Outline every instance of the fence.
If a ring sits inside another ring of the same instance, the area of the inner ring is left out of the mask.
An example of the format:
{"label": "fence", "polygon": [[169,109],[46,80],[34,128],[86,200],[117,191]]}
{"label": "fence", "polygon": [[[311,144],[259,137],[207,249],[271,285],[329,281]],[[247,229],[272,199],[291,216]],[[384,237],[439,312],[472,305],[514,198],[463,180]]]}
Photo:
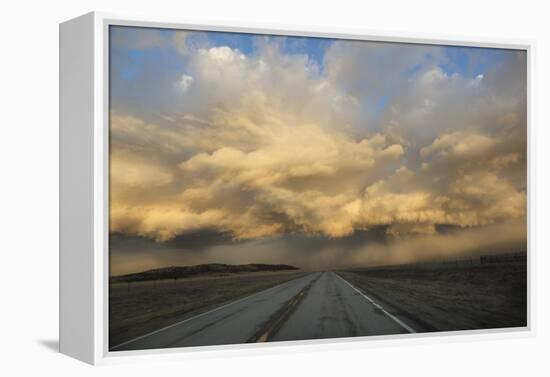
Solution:
{"label": "fence", "polygon": [[452,259],[448,258],[444,259],[442,258],[419,262],[391,265],[383,265],[367,267],[368,270],[385,269],[401,269],[405,268],[410,269],[434,268],[445,267],[474,265],[500,263],[527,263],[527,252],[518,252],[516,253],[511,253],[488,255],[474,256],[470,256],[459,258],[454,258]]}
{"label": "fence", "polygon": [[495,255],[481,256],[479,258],[481,264],[492,263],[499,263],[522,262],[527,262],[527,252],[522,253],[506,254]]}

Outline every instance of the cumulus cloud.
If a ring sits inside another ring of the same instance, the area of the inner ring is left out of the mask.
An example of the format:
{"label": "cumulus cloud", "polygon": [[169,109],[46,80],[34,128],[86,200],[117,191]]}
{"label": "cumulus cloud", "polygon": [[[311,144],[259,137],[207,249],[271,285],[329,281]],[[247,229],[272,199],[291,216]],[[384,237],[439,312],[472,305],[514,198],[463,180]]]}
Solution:
{"label": "cumulus cloud", "polygon": [[183,74],[180,79],[178,83],[178,84],[180,88],[183,92],[187,92],[191,86],[193,81],[193,77]]}
{"label": "cumulus cloud", "polygon": [[[113,231],[127,230],[131,223],[136,233],[164,240],[183,232],[205,227],[232,232],[236,238],[251,238],[268,236],[282,232],[302,231],[309,233],[322,233],[332,238],[350,234],[356,226],[361,227],[365,224],[355,224],[361,212],[361,198],[365,197],[364,188],[375,176],[396,165],[404,150],[400,145],[388,143],[385,137],[379,134],[357,141],[334,131],[330,132],[314,125],[288,125],[266,109],[261,113],[276,121],[272,124],[266,119],[262,127],[254,132],[258,143],[258,149],[248,150],[246,141],[236,140],[233,144],[224,139],[221,147],[213,146],[214,151],[198,153],[176,164],[176,156],[164,157],[175,164],[172,170],[165,171],[164,164],[159,162],[157,172],[148,167],[154,157],[145,162],[141,153],[128,152],[128,156],[134,156],[135,169],[127,169],[124,157],[115,152],[110,160],[113,192],[111,226]],[[154,190],[151,201],[145,200],[143,194],[129,206],[128,191]],[[190,133],[185,143],[193,143],[194,134]],[[125,120],[114,117],[113,123]],[[158,135],[154,140],[161,140],[164,135]],[[160,202],[153,196],[157,192]]]}
{"label": "cumulus cloud", "polygon": [[166,242],[191,232],[211,230],[229,235],[235,241],[251,241],[295,234],[339,240],[381,226],[395,245],[408,236],[443,243],[437,229],[441,223],[467,229],[487,229],[504,224],[521,224],[526,215],[525,56],[513,51],[480,74],[450,73],[441,68],[448,60],[442,47],[342,41],[334,42],[326,51],[321,65],[306,54],[284,52],[279,44],[262,39],[252,54],[227,46],[189,45],[187,33],[171,39],[185,62],[183,71],[173,77],[180,96],[170,110],[150,119],[113,107],[111,118],[111,232]]}

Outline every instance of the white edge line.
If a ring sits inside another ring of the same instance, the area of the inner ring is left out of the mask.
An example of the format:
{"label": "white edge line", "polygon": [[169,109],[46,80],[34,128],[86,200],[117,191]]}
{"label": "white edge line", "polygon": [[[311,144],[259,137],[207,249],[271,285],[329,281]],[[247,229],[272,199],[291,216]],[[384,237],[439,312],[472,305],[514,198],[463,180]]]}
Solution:
{"label": "white edge line", "polygon": [[386,315],[410,333],[415,333],[417,332],[398,318],[385,310],[382,306],[377,303],[342,277],[337,273],[336,274],[337,276],[368,301],[378,309],[380,310]]}
{"label": "white edge line", "polygon": [[310,274],[305,275],[305,276],[290,280],[277,285],[262,291],[253,294],[237,300],[215,308],[197,315],[178,322],[154,331],[140,336],[124,342],[110,348],[109,351],[112,351],[123,346],[153,335],[168,329],[182,324],[206,315],[238,303],[246,300],[258,295],[280,287],[292,281],[303,278],[310,275]]}

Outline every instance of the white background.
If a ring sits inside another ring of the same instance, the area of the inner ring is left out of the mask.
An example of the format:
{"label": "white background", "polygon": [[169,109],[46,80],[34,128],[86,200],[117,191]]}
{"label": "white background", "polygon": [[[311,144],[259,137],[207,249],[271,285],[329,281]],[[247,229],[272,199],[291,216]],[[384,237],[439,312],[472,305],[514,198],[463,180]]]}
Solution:
{"label": "white background", "polygon": [[[521,376],[550,375],[549,288],[547,251],[549,228],[545,222],[548,205],[549,180],[548,95],[550,56],[550,13],[543,1],[406,1],[379,0],[375,2],[274,0],[270,1],[220,0],[126,0],[32,1],[2,2],[1,39],[1,78],[0,157],[2,174],[0,202],[1,240],[0,372],[3,376],[54,374],[64,376],[110,375],[155,376],[172,375],[233,376],[386,375],[457,376],[474,375]],[[164,363],[155,363],[94,368],[56,353],[58,322],[58,23],[92,10],[185,18],[197,21],[238,21],[260,23],[356,28],[381,32],[409,32],[429,34],[443,38],[447,36],[536,39],[534,106],[534,143],[536,176],[530,187],[536,189],[535,205],[536,210],[532,241],[537,253],[536,266],[536,298],[537,336],[529,338],[471,341],[442,342],[434,339],[419,343],[406,341],[391,345],[381,344],[333,350],[326,347],[314,352],[293,352]]]}

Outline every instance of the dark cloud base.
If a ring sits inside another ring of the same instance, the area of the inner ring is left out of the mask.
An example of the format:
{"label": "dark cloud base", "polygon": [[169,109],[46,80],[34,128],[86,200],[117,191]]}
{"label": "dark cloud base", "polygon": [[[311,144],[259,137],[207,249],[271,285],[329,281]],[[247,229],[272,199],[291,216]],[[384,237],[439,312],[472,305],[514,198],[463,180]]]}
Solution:
{"label": "dark cloud base", "polygon": [[[283,235],[253,240],[235,240],[227,233],[209,229],[185,234],[165,242],[157,242],[148,238],[118,233],[110,234],[111,275],[143,271],[147,269],[179,265],[190,265],[206,263],[224,263],[235,264],[258,263],[278,263],[291,264],[307,270],[321,270],[423,261],[462,258],[508,252],[525,252],[527,247],[525,232],[520,224],[511,224],[511,229],[518,230],[517,235],[499,227],[487,226],[463,228],[452,225],[441,224],[436,227],[437,233],[433,235],[419,235],[398,239],[388,236],[388,226],[380,226],[367,230],[359,230],[348,236],[339,238],[331,238],[320,235],[313,236],[300,233]],[[500,233],[502,237],[494,235]]]}

